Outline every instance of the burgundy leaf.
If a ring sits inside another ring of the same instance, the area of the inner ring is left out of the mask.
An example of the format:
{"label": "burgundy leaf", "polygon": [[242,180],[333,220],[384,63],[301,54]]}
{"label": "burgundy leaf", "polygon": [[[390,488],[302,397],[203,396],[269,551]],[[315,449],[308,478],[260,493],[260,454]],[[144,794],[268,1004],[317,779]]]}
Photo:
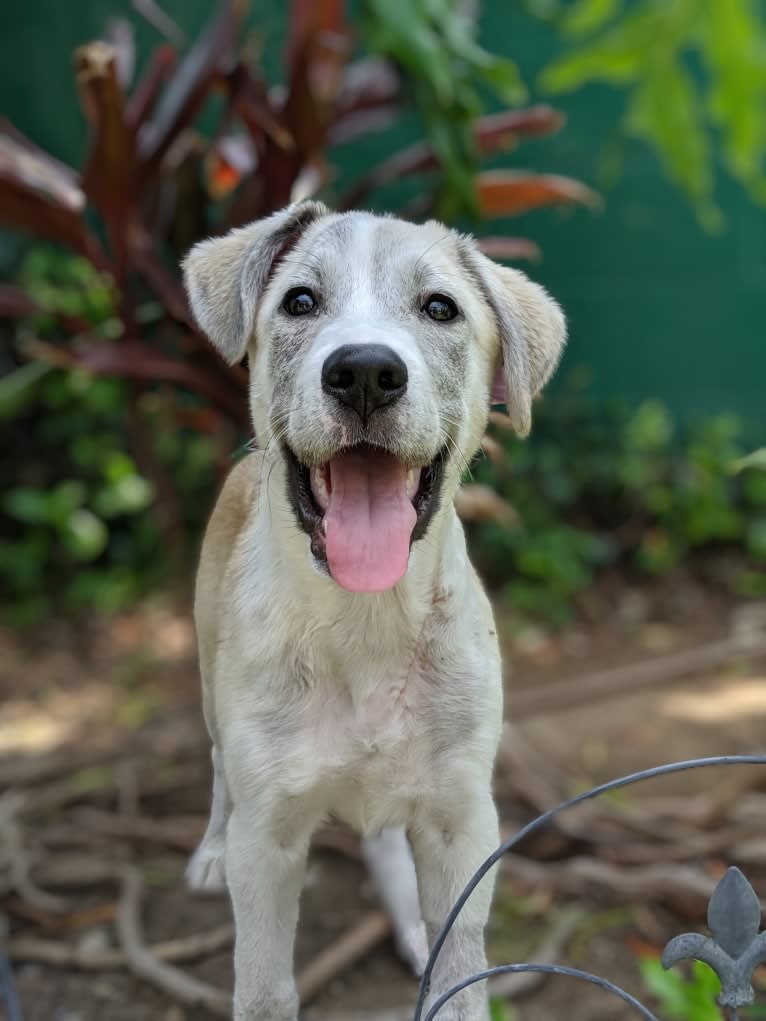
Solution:
{"label": "burgundy leaf", "polygon": [[477,239],[477,244],[480,250],[489,257],[499,260],[513,260],[522,259],[532,261],[539,261],[541,257],[541,250],[536,243],[526,238],[501,236],[488,236]]}
{"label": "burgundy leaf", "polygon": [[281,119],[281,111],[277,110],[263,81],[256,77],[250,69],[240,62],[222,77],[229,92],[229,100],[233,110],[243,121],[255,142],[265,135],[282,149],[291,150],[294,146],[292,135]]}
{"label": "burgundy leaf", "polygon": [[102,270],[108,268],[108,263],[96,238],[88,230],[84,217],[86,198],[76,173],[70,168],[45,154],[4,123],[0,127],[0,221],[6,225],[67,246],[89,258]]}
{"label": "burgundy leaf", "polygon": [[293,61],[289,91],[284,108],[284,121],[294,140],[299,164],[316,161],[326,148],[327,138],[335,113],[335,106],[343,80],[343,71],[351,51],[351,39],[348,33],[320,31],[308,37]]}
{"label": "burgundy leaf", "polygon": [[[473,139],[479,154],[486,156],[515,147],[521,136],[539,136],[555,132],[564,122],[563,114],[546,105],[540,105],[521,110],[506,111],[480,118],[473,127]],[[398,180],[403,176],[439,169],[438,159],[429,143],[421,142],[408,147],[395,154],[361,179],[339,202],[338,208],[347,209],[356,207],[370,191]]]}
{"label": "burgundy leaf", "polygon": [[107,24],[106,41],[115,50],[118,80],[121,87],[126,90],[132,81],[135,69],[135,60],[136,56],[134,31],[131,22],[124,18],[111,18]]}
{"label": "burgundy leaf", "polygon": [[176,52],[171,46],[163,45],[156,49],[150,56],[148,64],[144,72],[126,103],[125,118],[128,126],[134,130],[138,129],[151,113],[160,91],[176,62]]}
{"label": "burgundy leaf", "polygon": [[151,172],[158,164],[179,133],[187,127],[198,113],[208,93],[211,83],[229,58],[249,5],[249,0],[225,0],[210,24],[202,33],[176,69],[159,101],[153,117],[142,125],[138,137],[143,177]]}
{"label": "burgundy leaf", "polygon": [[131,201],[134,185],[135,153],[134,136],[125,119],[125,98],[117,76],[117,60],[114,48],[107,43],[96,41],[79,48],[75,55],[78,85],[85,114],[90,126],[91,140],[83,177],[83,187],[89,198],[108,221],[121,217]]}
{"label": "burgundy leaf", "polygon": [[150,24],[173,45],[180,48],[184,46],[186,42],[185,35],[177,22],[161,8],[155,0],[133,0],[133,7]]}
{"label": "burgundy leaf", "polygon": [[240,390],[222,381],[210,372],[196,367],[187,361],[171,357],[138,340],[127,340],[118,344],[110,343],[99,343],[81,347],[71,353],[73,362],[95,374],[128,378],[148,383],[169,383],[185,387],[211,400],[241,426],[248,427],[249,419],[246,390],[244,386]]}
{"label": "burgundy leaf", "polygon": [[369,57],[351,62],[347,67],[342,84],[337,97],[336,114],[339,119],[363,112],[375,110],[381,107],[390,108],[401,95],[401,78],[389,61],[379,57]]}
{"label": "burgundy leaf", "polygon": [[389,105],[369,110],[362,110],[345,115],[334,123],[328,131],[328,144],[333,145],[342,145],[368,134],[371,134],[386,130],[396,120],[400,113],[398,105],[393,103]]}
{"label": "burgundy leaf", "polygon": [[517,110],[502,111],[479,119],[474,129],[475,140],[481,151],[486,154],[497,150],[497,140],[501,143],[499,147],[503,148],[502,141],[505,136],[539,137],[555,133],[564,125],[566,118],[563,113],[546,104],[538,104],[533,106]]}
{"label": "burgundy leaf", "polygon": [[323,32],[342,33],[346,26],[345,11],[345,0],[290,0],[289,9],[287,52],[287,63],[290,79],[294,76],[297,64],[304,59],[303,54],[307,43],[318,34]]}
{"label": "burgundy leaf", "polygon": [[496,371],[490,395],[490,406],[503,405],[507,404],[507,386],[503,367],[500,365]]}
{"label": "burgundy leaf", "polygon": [[0,318],[24,318],[39,312],[39,307],[35,301],[20,288],[10,285],[0,284]]}
{"label": "burgundy leaf", "polygon": [[492,521],[508,528],[518,527],[520,521],[518,513],[512,505],[504,499],[492,488],[486,484],[470,483],[460,487],[454,499],[455,508],[460,519],[467,522]]}
{"label": "burgundy leaf", "polygon": [[154,249],[150,237],[139,230],[134,237],[132,252],[134,266],[147,282],[160,299],[167,313],[180,322],[196,331],[197,329],[189,307],[185,292],[178,276],[170,272],[164,265]]}

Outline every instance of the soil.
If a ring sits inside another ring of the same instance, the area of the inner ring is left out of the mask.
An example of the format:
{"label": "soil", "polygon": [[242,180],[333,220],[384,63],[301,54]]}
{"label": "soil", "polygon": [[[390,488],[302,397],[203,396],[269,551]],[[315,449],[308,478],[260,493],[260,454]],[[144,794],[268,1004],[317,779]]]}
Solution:
{"label": "soil", "polygon": [[[81,853],[139,865],[149,891],[142,904],[144,934],[148,944],[208,930],[231,918],[227,898],[192,896],[182,884],[187,851],[155,840],[115,839],[97,831],[92,812],[138,814],[143,818],[183,820],[194,837],[203,824],[210,794],[207,743],[200,717],[192,631],[187,614],[158,600],[131,614],[77,625],[55,621],[31,636],[3,635],[0,664],[0,786],[12,786],[39,807],[21,812],[20,833],[35,878],[59,855]],[[742,654],[715,670],[639,690],[621,689],[605,700],[525,717],[513,725],[536,764],[543,761],[561,796],[633,770],[690,756],[763,751],[766,744],[766,660]],[[509,668],[508,714],[513,721],[513,693],[566,680],[574,684],[595,671],[701,645],[749,628],[766,633],[764,606],[735,604],[707,580],[679,576],[649,588],[611,580],[582,600],[576,624],[557,633],[522,624],[500,605],[496,614]],[[656,954],[668,937],[689,929],[704,930],[704,905],[694,904],[685,912],[674,903],[627,901],[589,885],[573,897],[520,881],[508,867],[501,873],[488,942],[493,962],[530,959],[573,901],[582,908],[582,920],[560,951],[559,961],[605,976],[650,1002],[637,968],[637,952]],[[26,1021],[205,1021],[214,1015],[182,1007],[123,968],[90,973],[20,960],[13,967]],[[345,854],[325,849],[313,853],[304,891],[296,955],[298,970],[377,905],[375,893],[360,864]],[[107,884],[51,891],[65,898],[63,913],[32,906],[15,892],[0,896],[0,922],[6,917],[11,934],[107,948],[119,945],[114,923],[117,889]],[[328,984],[310,1006],[311,1018],[361,1018],[387,1007],[413,1008],[417,986],[386,941]],[[544,981],[514,1003],[513,1021],[627,1019],[637,1015],[604,992],[559,978]],[[726,770],[701,770],[630,790],[631,804],[676,794],[714,796]],[[512,832],[536,813],[502,768],[497,777],[497,795],[505,830]],[[225,990],[232,984],[230,948],[182,965],[185,971]],[[564,859],[585,850],[556,831],[524,851],[540,861]],[[766,889],[766,851],[751,858],[747,871],[756,888]],[[727,861],[713,853],[695,862],[710,875],[719,875]],[[60,802],[44,800],[64,783],[80,785]],[[752,774],[751,790],[766,790],[763,772]],[[106,760],[115,766],[90,768],[88,762]]]}

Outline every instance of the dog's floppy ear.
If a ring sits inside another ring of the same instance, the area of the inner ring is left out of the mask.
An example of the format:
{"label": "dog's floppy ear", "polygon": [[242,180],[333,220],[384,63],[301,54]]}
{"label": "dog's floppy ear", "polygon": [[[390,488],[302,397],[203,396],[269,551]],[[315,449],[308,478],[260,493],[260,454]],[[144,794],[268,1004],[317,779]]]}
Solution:
{"label": "dog's floppy ear", "polygon": [[566,339],[566,322],[561,308],[543,287],[533,282],[522,272],[498,264],[474,250],[471,254],[471,265],[479,280],[486,299],[492,308],[498,327],[502,365],[502,379],[505,385],[508,413],[516,433],[525,437],[530,432],[532,401],[551,376],[561,356]]}
{"label": "dog's floppy ear", "polygon": [[269,217],[232,231],[227,235],[198,243],[190,251],[183,263],[184,280],[194,316],[205,333],[228,363],[233,364],[242,359],[253,331],[257,304],[266,286],[274,264],[298,239],[307,226],[327,213],[328,208],[319,202],[307,201],[291,205]]}

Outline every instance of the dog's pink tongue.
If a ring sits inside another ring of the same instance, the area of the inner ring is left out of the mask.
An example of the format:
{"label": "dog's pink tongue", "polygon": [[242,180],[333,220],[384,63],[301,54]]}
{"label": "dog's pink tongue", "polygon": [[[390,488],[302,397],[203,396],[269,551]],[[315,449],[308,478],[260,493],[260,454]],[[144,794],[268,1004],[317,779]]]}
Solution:
{"label": "dog's pink tongue", "polygon": [[406,491],[407,470],[393,455],[367,448],[351,450],[330,461],[330,486],[329,503],[325,514],[327,559],[332,576],[339,585],[353,592],[379,592],[394,586],[407,571],[411,535],[416,523],[416,511]]}

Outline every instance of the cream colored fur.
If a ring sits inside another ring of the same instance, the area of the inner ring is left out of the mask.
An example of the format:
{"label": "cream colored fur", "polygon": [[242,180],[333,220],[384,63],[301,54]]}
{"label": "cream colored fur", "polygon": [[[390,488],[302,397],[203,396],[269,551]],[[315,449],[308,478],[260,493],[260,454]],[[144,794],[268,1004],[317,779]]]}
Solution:
{"label": "cream colored fur", "polygon": [[[422,967],[427,948],[472,872],[499,842],[490,782],[502,718],[501,667],[491,608],[466,553],[463,530],[451,504],[465,460],[476,452],[486,423],[490,387],[499,358],[506,365],[510,411],[520,433],[529,429],[531,400],[553,369],[564,340],[563,317],[549,297],[520,273],[491,264],[465,239],[436,223],[419,227],[366,214],[333,215],[316,203],[306,203],[194,249],[186,263],[186,281],[196,317],[218,348],[232,361],[249,351],[254,425],[260,448],[233,468],[215,509],[202,547],[195,606],[205,716],[213,744],[214,792],[209,828],[189,867],[189,880],[198,888],[229,887],[236,924],[234,1017],[240,1021],[297,1021],[298,1004],[292,973],[293,943],[307,852],[313,830],[329,816],[342,820],[365,837],[365,855],[392,915],[399,949],[416,970]],[[405,403],[378,427],[401,456],[423,464],[435,455],[441,435],[452,443],[440,506],[423,539],[414,542],[405,578],[391,590],[375,595],[351,594],[317,569],[288,499],[283,441],[300,455],[321,460],[349,440],[320,390],[318,372],[328,351],[352,337],[358,342],[385,339],[407,360],[411,383]],[[435,966],[431,998],[485,964],[483,935],[493,887],[487,878],[468,901]],[[409,311],[408,283],[424,266],[435,291],[450,290],[465,316],[449,336],[461,377],[457,383],[440,374],[440,334]],[[330,312],[310,336],[294,344],[279,307],[286,289],[319,272]],[[486,993],[476,985],[441,1010],[441,1021],[487,1021]]]}

